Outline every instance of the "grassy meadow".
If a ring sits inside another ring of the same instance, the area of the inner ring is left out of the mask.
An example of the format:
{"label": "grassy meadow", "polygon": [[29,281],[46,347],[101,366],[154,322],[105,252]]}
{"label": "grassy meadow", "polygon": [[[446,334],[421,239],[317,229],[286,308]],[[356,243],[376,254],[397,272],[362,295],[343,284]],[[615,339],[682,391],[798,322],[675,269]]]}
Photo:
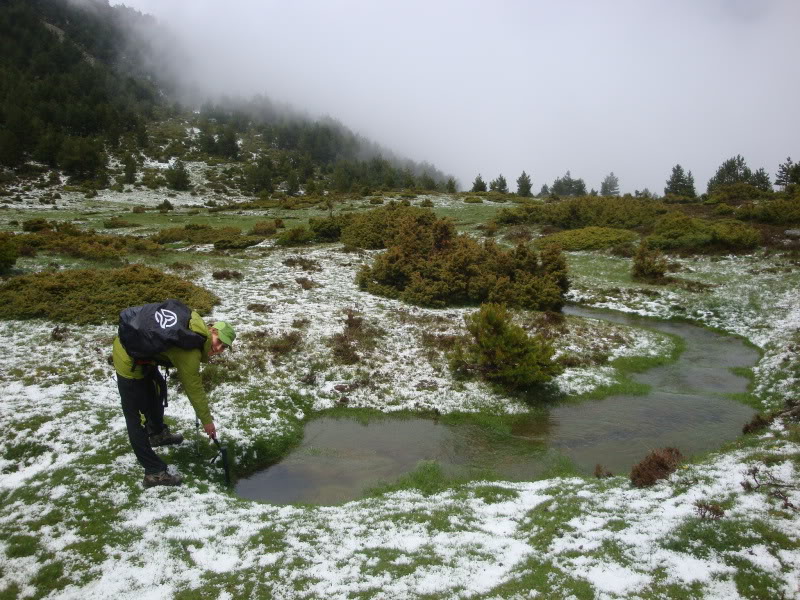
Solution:
{"label": "grassy meadow", "polygon": [[[333,242],[280,245],[281,233],[324,217],[362,212],[394,200],[423,205],[453,220],[458,231],[480,239],[490,236],[502,246],[539,243],[550,230],[536,223],[502,223],[501,211],[516,208],[515,197],[477,197],[472,194],[342,196],[330,205],[300,202],[259,207],[236,195],[209,206],[207,197],[129,187],[88,198],[80,191],[62,191],[57,204],[42,204],[34,189],[0,209],[0,231],[33,237],[0,284],[9,307],[20,277],[40,274],[15,312],[71,315],[72,321],[4,315],[0,327],[5,344],[0,422],[5,435],[0,461],[0,598],[168,598],[183,599],[280,598],[727,598],[800,598],[800,423],[781,417],[715,451],[687,459],[672,475],[649,488],[633,487],[627,473],[598,478],[558,459],[541,480],[508,482],[491,475],[452,479],[434,462],[424,462],[398,480],[382,482],[360,499],[335,506],[273,505],[243,500],[225,487],[220,467],[209,464],[215,448],[195,434],[194,413],[175,380],[166,421],[188,438],[181,446],[158,449],[185,480],[183,487],[142,489],[141,470],[130,449],[112,367],[107,363],[115,327],[102,293],[124,303],[132,264],[163,272],[163,291],[190,284],[210,318],[233,322],[239,335],[233,351],[208,364],[203,374],[220,437],[230,447],[239,476],[279,461],[302,437],[304,424],[318,414],[433,414],[492,427],[515,414],[541,409],[478,379],[455,379],[448,364],[451,350],[466,333],[464,320],[477,306],[429,308],[362,291],[355,276],[383,250],[364,250]],[[569,301],[662,319],[685,320],[744,338],[761,352],[748,393],[736,399],[766,416],[793,406],[800,387],[800,253],[794,247],[757,247],[746,252],[670,253],[669,278],[655,283],[631,278],[632,254],[608,248],[637,241],[629,232],[594,232],[596,242],[564,235],[581,249],[568,251]],[[513,320],[528,332],[546,335],[567,366],[548,386],[554,398],[585,403],[614,391],[633,390],[629,373],[672,360],[681,350],[681,340],[651,330],[570,316],[555,325],[535,311],[516,309]],[[25,222],[71,223],[70,244],[53,234],[22,233]],[[248,241],[239,248],[211,242],[206,228],[237,228]],[[167,229],[185,228],[207,237],[157,243],[152,241]],[[73,270],[123,273],[114,288]],[[90,231],[127,240],[118,244],[84,236]],[[268,222],[276,231],[256,236],[256,225]],[[65,307],[47,305],[61,293]],[[156,209],[166,198],[173,209]]]}

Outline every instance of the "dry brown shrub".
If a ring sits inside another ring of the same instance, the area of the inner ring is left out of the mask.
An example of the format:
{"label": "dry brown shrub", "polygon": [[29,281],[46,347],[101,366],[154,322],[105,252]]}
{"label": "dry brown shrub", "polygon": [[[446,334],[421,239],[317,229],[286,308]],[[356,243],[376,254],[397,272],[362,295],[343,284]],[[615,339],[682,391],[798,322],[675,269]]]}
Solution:
{"label": "dry brown shrub", "polygon": [[597,463],[594,470],[594,476],[599,479],[602,478],[612,477],[613,473],[604,467],[599,463]]}
{"label": "dry brown shrub", "polygon": [[270,340],[266,348],[275,355],[282,356],[298,349],[302,342],[302,335],[299,331],[293,330],[284,333]]}
{"label": "dry brown shrub", "polygon": [[304,277],[300,277],[295,280],[304,290],[308,290],[312,289],[316,287],[321,287],[321,285],[308,278]]}
{"label": "dry brown shrub", "polygon": [[725,510],[719,504],[700,501],[695,502],[695,507],[699,517],[702,519],[706,519],[717,520],[724,516]]}
{"label": "dry brown shrub", "polygon": [[322,270],[319,263],[311,259],[300,256],[293,256],[283,261],[283,264],[290,267],[298,267],[307,272]]}
{"label": "dry brown shrub", "polygon": [[666,478],[675,471],[679,463],[683,460],[683,456],[677,448],[670,447],[653,450],[639,463],[633,467],[630,476],[632,482],[635,487],[648,487],[653,485],[659,480]]}
{"label": "dry brown shrub", "polygon": [[264,313],[272,313],[273,309],[272,305],[267,304],[263,303],[252,303],[247,305],[247,309],[253,312]]}
{"label": "dry brown shrub", "polygon": [[242,273],[234,270],[229,270],[225,269],[227,270],[222,270],[213,272],[212,275],[213,278],[219,280],[233,280],[231,279],[239,280],[243,277]]}
{"label": "dry brown shrub", "polygon": [[335,361],[341,364],[355,364],[361,360],[361,353],[368,353],[375,349],[379,338],[385,335],[384,331],[365,322],[364,318],[355,309],[350,308],[343,310],[346,317],[343,323],[344,327],[341,333],[334,334],[329,341]]}

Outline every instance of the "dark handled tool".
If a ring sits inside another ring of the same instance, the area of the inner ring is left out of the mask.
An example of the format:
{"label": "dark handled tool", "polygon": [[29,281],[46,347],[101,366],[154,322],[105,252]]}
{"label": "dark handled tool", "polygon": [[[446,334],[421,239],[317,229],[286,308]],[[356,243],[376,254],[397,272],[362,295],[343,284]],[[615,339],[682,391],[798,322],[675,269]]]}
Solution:
{"label": "dark handled tool", "polygon": [[230,477],[228,456],[227,451],[227,447],[220,444],[220,443],[216,438],[212,438],[214,442],[218,449],[217,454],[211,459],[210,464],[213,464],[217,459],[221,457],[225,478],[225,483],[228,488],[231,484]]}
{"label": "dark handled tool", "polygon": [[[212,439],[218,449],[217,454],[211,459],[209,464],[213,465],[216,460],[221,457],[225,478],[225,483],[228,488],[231,484],[227,447],[220,444],[220,442],[215,438]],[[199,454],[199,440],[200,424],[199,419],[196,419],[196,425],[195,448],[197,453]]]}

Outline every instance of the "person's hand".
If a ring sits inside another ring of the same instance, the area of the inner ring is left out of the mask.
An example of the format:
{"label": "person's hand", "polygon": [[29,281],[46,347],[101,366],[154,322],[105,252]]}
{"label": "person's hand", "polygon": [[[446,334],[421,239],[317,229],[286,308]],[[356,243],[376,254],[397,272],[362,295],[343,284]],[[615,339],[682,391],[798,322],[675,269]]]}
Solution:
{"label": "person's hand", "polygon": [[216,439],[216,431],[215,426],[213,422],[206,424],[204,426],[205,433],[212,439]]}

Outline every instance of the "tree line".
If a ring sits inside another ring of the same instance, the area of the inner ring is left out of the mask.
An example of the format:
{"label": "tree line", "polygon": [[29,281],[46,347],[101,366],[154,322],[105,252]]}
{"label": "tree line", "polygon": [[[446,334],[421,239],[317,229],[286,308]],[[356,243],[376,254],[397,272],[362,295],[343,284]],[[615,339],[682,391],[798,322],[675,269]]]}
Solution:
{"label": "tree line", "polygon": [[[784,189],[792,185],[800,185],[800,163],[793,162],[790,156],[778,166],[774,183],[764,168],[752,171],[740,154],[724,161],[707,184],[706,194],[710,194],[721,187],[738,184],[744,184],[763,192],[772,191],[774,185]],[[601,183],[599,191],[594,189],[588,191],[582,178],[573,178],[569,170],[563,176],[557,177],[551,185],[543,184],[537,197],[560,196],[620,196],[619,179],[613,171],[606,176]],[[687,171],[677,163],[665,183],[664,196],[690,199],[697,198],[694,178],[691,171]],[[506,194],[510,193],[505,177],[501,174],[487,185],[479,173],[472,183],[471,192],[481,192],[492,191]],[[524,197],[533,197],[531,176],[524,171],[516,181],[517,185],[516,195]],[[634,197],[656,197],[646,188],[634,193]]]}

